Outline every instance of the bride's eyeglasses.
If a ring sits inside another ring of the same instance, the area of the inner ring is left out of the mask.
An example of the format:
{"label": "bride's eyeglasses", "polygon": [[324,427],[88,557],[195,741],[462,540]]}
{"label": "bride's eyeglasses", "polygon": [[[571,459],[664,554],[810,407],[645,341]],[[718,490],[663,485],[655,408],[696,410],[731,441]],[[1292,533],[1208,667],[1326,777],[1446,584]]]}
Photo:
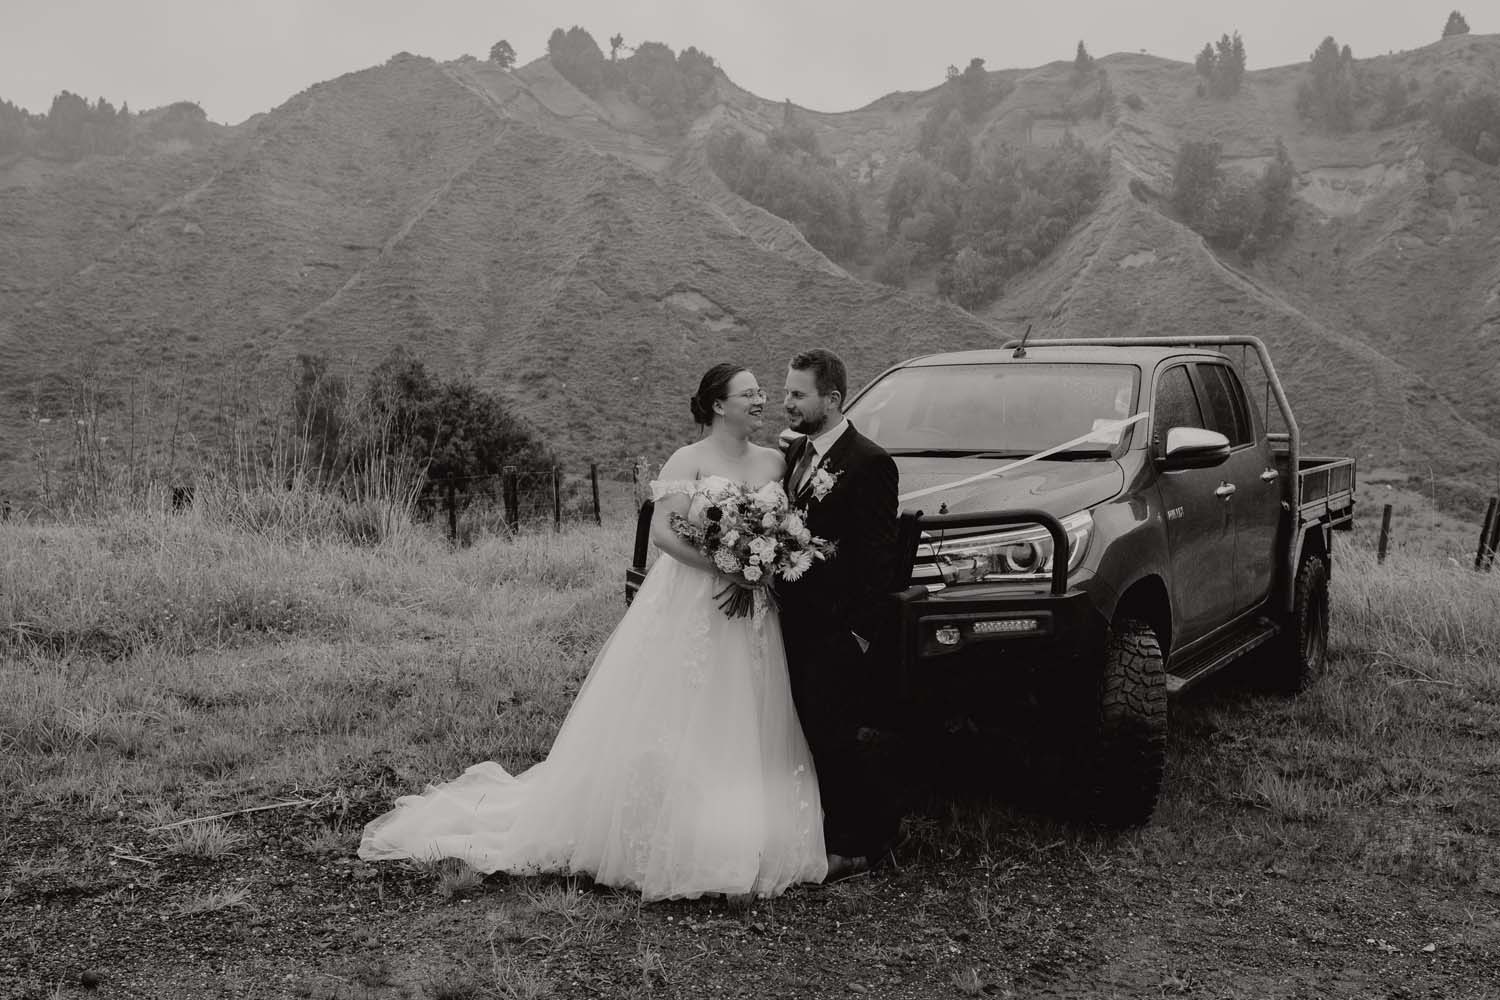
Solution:
{"label": "bride's eyeglasses", "polygon": [[746,390],[736,393],[730,394],[728,398],[742,398],[751,401],[759,401],[763,402],[768,399],[768,395],[764,389],[756,388],[757,389]]}

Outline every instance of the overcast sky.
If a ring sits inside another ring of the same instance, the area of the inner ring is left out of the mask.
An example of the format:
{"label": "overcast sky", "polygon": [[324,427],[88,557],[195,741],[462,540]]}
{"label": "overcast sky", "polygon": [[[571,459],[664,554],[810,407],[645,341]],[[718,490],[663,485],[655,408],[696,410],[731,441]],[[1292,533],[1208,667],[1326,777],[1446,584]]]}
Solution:
{"label": "overcast sky", "polygon": [[[1425,45],[1437,39],[1454,0],[1247,0],[1236,4],[1198,0],[968,0],[548,0],[0,0],[0,97],[42,113],[61,89],[142,109],[182,100],[197,101],[215,121],[234,123],[278,105],[311,84],[376,64],[403,50],[445,61],[468,53],[484,59],[493,42],[505,37],[525,63],[545,53],[546,38],[554,26],[582,25],[607,49],[609,35],[619,31],[629,44],[648,39],[705,50],[737,83],[764,97],[826,111],[853,110],[890,91],[924,89],[942,82],[944,67],[981,56],[990,69],[1033,66],[1071,56],[1080,37],[1095,56],[1134,50],[1186,61],[1211,38],[1239,29],[1252,69],[1305,60],[1324,35],[1332,34],[1361,57]],[[1500,31],[1500,5],[1490,0],[1462,9],[1475,33]]]}

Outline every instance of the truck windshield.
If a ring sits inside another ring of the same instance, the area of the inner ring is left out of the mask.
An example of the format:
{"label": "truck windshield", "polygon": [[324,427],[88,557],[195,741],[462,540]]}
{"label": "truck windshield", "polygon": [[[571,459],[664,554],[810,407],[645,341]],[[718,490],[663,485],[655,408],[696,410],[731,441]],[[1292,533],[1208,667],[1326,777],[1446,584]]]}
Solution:
{"label": "truck windshield", "polygon": [[[902,367],[878,381],[852,403],[847,414],[862,432],[894,454],[1030,454],[1068,442],[1104,424],[1133,415],[1140,370],[1133,365],[1023,363]],[[1105,458],[1123,442],[1105,440],[1083,443],[1069,458]]]}

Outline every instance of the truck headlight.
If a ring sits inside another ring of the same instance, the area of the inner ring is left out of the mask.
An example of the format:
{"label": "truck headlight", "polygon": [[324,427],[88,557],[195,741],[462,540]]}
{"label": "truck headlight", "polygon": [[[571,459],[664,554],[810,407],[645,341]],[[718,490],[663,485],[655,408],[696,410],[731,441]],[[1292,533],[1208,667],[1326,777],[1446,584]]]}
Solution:
{"label": "truck headlight", "polygon": [[[933,539],[926,542],[933,555],[932,564],[939,572],[945,584],[1049,578],[1052,570],[1054,557],[1052,536],[1041,526],[1027,526],[1003,531],[948,540]],[[1085,553],[1093,531],[1093,516],[1086,509],[1061,520],[1068,542],[1068,570],[1075,569]]]}

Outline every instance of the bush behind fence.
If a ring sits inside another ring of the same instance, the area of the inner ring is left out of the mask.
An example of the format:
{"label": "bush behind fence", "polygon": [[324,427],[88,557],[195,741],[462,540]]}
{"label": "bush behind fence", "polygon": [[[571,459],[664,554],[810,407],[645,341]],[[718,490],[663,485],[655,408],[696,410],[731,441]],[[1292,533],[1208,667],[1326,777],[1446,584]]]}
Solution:
{"label": "bush behind fence", "polygon": [[546,529],[559,530],[565,525],[600,524],[632,517],[642,501],[646,473],[641,460],[625,463],[591,463],[580,471],[559,465],[544,469],[507,467],[501,473],[432,479],[416,501],[413,517],[439,525],[454,542],[466,543],[482,535]]}

